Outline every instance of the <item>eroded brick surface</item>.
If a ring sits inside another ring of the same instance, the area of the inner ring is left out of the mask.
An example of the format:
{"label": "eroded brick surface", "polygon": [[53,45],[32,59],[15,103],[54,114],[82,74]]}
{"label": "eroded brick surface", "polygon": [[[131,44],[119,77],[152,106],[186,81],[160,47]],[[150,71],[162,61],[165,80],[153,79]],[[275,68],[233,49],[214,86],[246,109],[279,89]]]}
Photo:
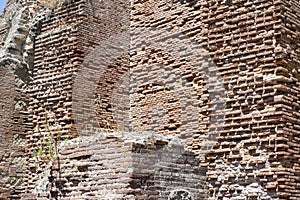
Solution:
{"label": "eroded brick surface", "polygon": [[[139,31],[139,26],[152,27],[158,29],[177,29],[196,41],[201,47],[206,49],[218,68],[219,73],[222,78],[226,92],[226,105],[225,124],[217,139],[218,143],[212,152],[206,156],[208,167],[207,179],[211,186],[211,197],[237,199],[245,197],[268,199],[292,197],[296,199],[298,190],[295,184],[289,183],[288,175],[279,175],[298,167],[297,162],[286,159],[292,157],[290,152],[294,152],[291,139],[297,135],[298,129],[295,125],[298,114],[291,114],[292,107],[296,112],[300,109],[295,103],[299,89],[299,72],[293,66],[299,65],[297,51],[298,47],[294,42],[299,40],[299,35],[295,30],[299,27],[293,19],[298,18],[297,11],[286,10],[287,8],[300,6],[294,1],[232,1],[228,2],[214,1],[199,1],[194,4],[188,3],[173,2],[165,3],[153,1],[142,2],[136,1],[133,5],[132,31]],[[193,137],[192,149],[201,154],[202,135],[208,133],[209,120],[200,120],[198,132]],[[192,77],[192,82],[202,91],[198,93],[200,109],[211,104],[204,94],[208,93],[208,80],[201,82],[196,77]],[[295,106],[289,106],[290,111],[282,112],[286,107],[279,102],[286,97],[277,98],[277,94],[290,97],[288,103]],[[203,109],[199,116],[200,119],[210,118],[212,109]],[[144,59],[149,62],[146,51],[138,52],[141,56],[132,58],[142,63]],[[160,52],[151,52],[151,57],[163,57],[161,62],[167,63],[169,59]],[[284,52],[286,47],[294,55],[288,59]],[[287,173],[297,182],[297,171]],[[284,126],[290,123],[289,130]],[[151,37],[153,40],[160,36]],[[281,66],[285,64],[285,70]],[[290,117],[284,117],[289,113]]]}
{"label": "eroded brick surface", "polygon": [[[198,164],[199,162],[191,151],[187,151],[180,143],[158,138],[152,135],[138,137],[129,135],[127,132],[125,136],[119,134],[109,135],[106,133],[87,137],[82,137],[65,142],[60,147],[60,152],[57,159],[53,163],[49,177],[48,193],[49,191],[52,198],[66,199],[75,198],[102,199],[167,199],[171,192],[178,189],[185,189],[196,199],[200,199],[207,196],[205,184],[205,168],[200,168]],[[50,198],[46,192],[44,196]]]}
{"label": "eroded brick surface", "polygon": [[[175,135],[184,139],[186,146],[200,158],[200,165],[207,168],[206,176],[208,195],[210,199],[299,199],[299,187],[299,90],[299,2],[295,0],[285,0],[179,1],[160,1],[156,0],[140,1],[88,1],[75,0],[69,2],[45,18],[42,18],[35,36],[33,80],[29,88],[30,100],[29,104],[30,116],[23,119],[31,121],[33,126],[27,134],[26,178],[24,187],[28,198],[37,198],[32,192],[37,186],[39,178],[50,171],[53,159],[46,155],[40,157],[35,155],[41,147],[46,153],[56,146],[52,142],[49,148],[49,138],[57,142],[78,136],[95,134],[97,130],[117,131],[121,132],[132,131],[136,134],[146,131],[152,131],[159,134]],[[56,174],[50,179],[53,196],[62,195],[57,191],[63,191],[63,198],[80,198],[87,195],[91,198],[98,198],[96,190],[111,195],[129,194],[128,188],[121,178],[127,175],[113,176],[107,171],[106,178],[87,179],[85,169],[98,169],[103,161],[109,162],[114,160],[107,159],[93,160],[94,145],[100,148],[116,144],[115,151],[121,151],[126,143],[115,138],[110,140],[105,139],[79,146],[69,146],[70,153],[61,154],[63,168],[59,168],[55,160],[52,171],[63,169],[64,178],[58,179]],[[4,101],[3,129],[23,122],[13,118],[12,110],[6,110],[11,103],[9,99],[11,94],[5,82],[11,81],[7,72],[2,70],[5,78],[2,85],[6,93]],[[124,187],[117,193],[104,191],[100,183],[104,181],[116,180],[111,186],[115,191],[120,181]],[[158,199],[153,188],[154,193],[132,193],[125,198],[149,198]],[[12,132],[2,137],[5,143],[1,152],[5,152],[13,135]],[[133,164],[144,157],[128,150]],[[6,26],[1,26],[0,35],[4,38]],[[109,163],[111,170],[119,167],[118,163]],[[162,170],[160,179],[163,183],[167,172]],[[147,173],[142,173],[141,177],[136,175],[137,180],[145,179]],[[2,185],[3,194],[8,195],[8,188]],[[18,134],[27,132],[22,129],[14,129]],[[47,192],[40,195],[44,198],[50,198]],[[144,191],[143,185],[132,185]],[[155,180],[150,187],[156,188]],[[2,166],[8,168],[6,160]],[[93,185],[94,180],[100,181]],[[167,166],[162,164],[163,170]]]}
{"label": "eroded brick surface", "polygon": [[9,173],[10,163],[10,148],[12,143],[13,137],[11,130],[12,120],[14,108],[13,106],[14,96],[14,86],[13,88],[14,80],[14,76],[7,70],[2,67],[0,68],[2,76],[1,77],[1,88],[2,92],[1,103],[1,118],[0,116],[1,124],[1,142],[0,165],[1,169],[0,176],[1,174],[0,191],[0,198],[8,198],[10,194],[9,178],[11,174]]}

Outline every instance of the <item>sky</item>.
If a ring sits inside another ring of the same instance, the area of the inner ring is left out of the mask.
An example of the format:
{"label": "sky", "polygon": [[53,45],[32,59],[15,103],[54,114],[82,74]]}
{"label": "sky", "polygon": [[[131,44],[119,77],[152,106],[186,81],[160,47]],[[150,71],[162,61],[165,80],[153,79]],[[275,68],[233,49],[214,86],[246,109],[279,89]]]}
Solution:
{"label": "sky", "polygon": [[6,3],[6,0],[0,0],[0,12],[1,14]]}

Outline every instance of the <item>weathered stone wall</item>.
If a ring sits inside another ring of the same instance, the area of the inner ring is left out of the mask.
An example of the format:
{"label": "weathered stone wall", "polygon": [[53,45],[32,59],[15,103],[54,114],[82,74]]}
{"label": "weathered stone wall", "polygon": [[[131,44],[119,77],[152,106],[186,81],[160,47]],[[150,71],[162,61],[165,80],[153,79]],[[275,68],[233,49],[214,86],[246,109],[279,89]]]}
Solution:
{"label": "weathered stone wall", "polygon": [[2,48],[4,44],[4,42],[8,32],[8,28],[9,28],[7,23],[6,22],[5,18],[4,17],[0,17],[0,36],[1,42],[0,47]]}

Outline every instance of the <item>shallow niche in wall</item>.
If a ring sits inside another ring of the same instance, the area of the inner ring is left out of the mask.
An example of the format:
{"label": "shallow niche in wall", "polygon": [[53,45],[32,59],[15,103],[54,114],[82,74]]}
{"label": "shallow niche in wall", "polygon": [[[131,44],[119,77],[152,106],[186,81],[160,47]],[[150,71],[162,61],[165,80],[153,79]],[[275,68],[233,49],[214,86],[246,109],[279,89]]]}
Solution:
{"label": "shallow niche in wall", "polygon": [[189,191],[182,189],[179,189],[171,191],[170,196],[169,194],[168,200],[194,200],[194,199]]}

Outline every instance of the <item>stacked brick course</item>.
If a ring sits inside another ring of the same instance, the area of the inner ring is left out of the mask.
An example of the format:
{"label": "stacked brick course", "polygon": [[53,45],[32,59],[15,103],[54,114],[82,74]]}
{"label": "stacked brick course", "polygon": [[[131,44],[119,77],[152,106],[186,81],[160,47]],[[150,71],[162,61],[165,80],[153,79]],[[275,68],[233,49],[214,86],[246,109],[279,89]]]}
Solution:
{"label": "stacked brick course", "polygon": [[[7,199],[19,199],[24,190],[22,186],[24,179],[24,167],[25,139],[25,135],[31,128],[28,118],[27,105],[28,99],[25,92],[29,77],[27,70],[27,64],[23,62],[24,43],[28,33],[28,27],[23,25],[27,23],[26,9],[18,9],[20,5],[15,2],[14,9],[5,12],[5,15],[1,17],[1,38],[2,40],[0,52],[1,72],[1,82],[0,86],[2,90],[1,103],[1,144],[0,163],[1,169],[0,198]],[[14,1],[10,1],[11,5]],[[12,26],[12,20],[14,24]]]}
{"label": "stacked brick course", "polygon": [[9,177],[12,175],[9,173],[10,163],[11,165],[10,159],[11,143],[12,145],[13,136],[11,133],[11,128],[13,113],[14,107],[13,109],[14,91],[14,76],[7,70],[2,67],[0,68],[2,76],[1,77],[1,87],[3,95],[6,98],[1,98],[1,115],[0,119],[1,125],[1,133],[0,140],[1,144],[0,159],[0,167],[1,171],[0,174],[1,178],[0,187],[0,198],[8,198],[10,194]]}
{"label": "stacked brick course", "polygon": [[16,75],[10,70],[5,67],[0,66],[2,76],[1,77],[1,85],[2,94],[0,104],[2,110],[0,115],[1,127],[1,133],[0,140],[1,144],[0,157],[1,178],[0,187],[0,198],[18,199],[25,188],[21,187],[24,176],[24,170],[25,168],[24,163],[25,143],[24,139],[27,131],[31,129],[28,119],[28,114],[26,110],[19,109],[18,105],[18,101],[26,99],[26,96],[23,91],[18,90],[15,86],[16,84]]}
{"label": "stacked brick course", "polygon": [[78,8],[82,1],[77,1],[70,4],[66,4],[63,9],[59,10],[52,15],[42,19],[40,23],[40,34],[35,38],[34,57],[34,64],[33,79],[29,86],[30,103],[29,104],[30,114],[29,119],[31,120],[33,128],[27,135],[27,165],[26,181],[25,185],[27,199],[31,195],[31,191],[34,186],[38,175],[49,161],[39,163],[35,161],[34,155],[42,147],[46,146],[47,142],[45,138],[52,138],[56,141],[68,137],[73,137],[73,125],[71,117],[71,102],[73,78],[74,73],[82,62],[80,56],[82,52],[78,50],[78,41],[75,39],[78,34],[77,27],[82,19],[82,9]]}
{"label": "stacked brick course", "polygon": [[[72,102],[77,101],[82,101],[81,108],[87,103],[84,98],[88,97],[92,100],[96,98],[96,93],[91,96],[85,96],[81,99],[77,97],[74,87],[76,87],[75,78],[80,75],[86,77],[84,73],[87,68],[93,68],[93,64],[99,59],[99,55],[93,52],[99,44],[110,36],[118,33],[122,26],[129,27],[124,25],[121,20],[128,11],[117,7],[123,4],[111,2],[103,8],[103,4],[97,1],[88,2],[80,0],[66,2],[63,7],[58,9],[49,16],[43,18],[39,24],[37,37],[35,39],[33,80],[30,84],[29,89],[30,100],[29,107],[31,114],[29,118],[32,122],[33,128],[27,137],[28,142],[27,149],[27,170],[25,187],[26,187],[26,198],[34,198],[31,193],[36,183],[38,177],[46,167],[50,160],[48,159],[37,162],[36,158],[40,148],[47,152],[50,150],[47,145],[48,137],[57,142],[75,137],[78,133],[82,133],[80,126],[74,126],[74,118],[77,120],[83,117],[82,122],[86,124],[95,124],[89,118],[81,113],[80,117],[74,117],[79,110],[72,111]],[[85,90],[92,86],[96,88],[99,80],[83,88],[83,83],[79,82],[79,88],[83,89],[80,93],[85,94]],[[114,71],[118,65],[116,63],[111,70]],[[115,10],[119,10],[124,13],[116,14]],[[89,112],[94,113],[95,109],[91,107]],[[95,134],[95,131],[91,131],[85,134]],[[106,20],[100,21],[102,14]],[[109,80],[110,73],[107,74]],[[43,155],[45,158],[49,155]],[[55,148],[54,142],[52,147]]]}
{"label": "stacked brick course", "polygon": [[[97,1],[72,0],[41,21],[40,34],[35,38],[34,75],[29,90],[31,115],[23,121],[31,120],[33,126],[27,136],[27,173],[26,182],[27,198],[36,199],[31,191],[37,191],[39,177],[51,169],[51,160],[40,160],[33,156],[41,147],[47,147],[48,138],[58,141],[81,134],[94,134],[98,128],[122,131],[136,130],[135,134],[145,131],[178,136],[186,139],[186,146],[201,158],[200,166],[207,167],[206,180],[209,187],[209,199],[300,199],[299,134],[300,81],[299,74],[300,3],[296,0],[258,0],[160,1],[156,0],[140,1]],[[145,156],[140,153],[158,146],[154,144],[147,146],[127,143],[119,138],[115,137],[67,146],[61,153],[59,162],[55,161],[52,168],[54,174],[49,175],[51,193],[41,193],[41,198],[60,196],[64,198],[98,198],[108,191],[99,185],[102,181],[113,190],[106,195],[128,195],[123,198],[150,199],[166,198],[168,194],[155,194],[156,182],[151,182],[146,190],[143,185],[135,185],[134,176],[139,181],[150,175],[138,163]],[[8,107],[13,105],[8,100],[14,96],[7,84],[15,80],[4,70],[0,71],[6,78],[1,85],[7,93],[3,109],[8,115],[0,118],[4,134],[0,139],[6,144],[0,151],[1,155],[10,148],[13,132],[27,132],[19,128],[10,131],[8,127],[19,122]],[[115,161],[122,156],[129,156],[128,165],[135,165],[143,174],[126,173],[126,163],[121,166]],[[110,146],[117,154],[105,160],[99,153]],[[116,100],[115,91],[121,86],[130,88]],[[101,176],[90,178],[89,169],[107,174],[106,179]],[[4,156],[2,172],[8,168],[8,158]],[[0,183],[4,196],[9,194],[5,184]],[[83,132],[84,125],[96,127]],[[164,166],[160,179],[163,183],[165,175]],[[1,26],[0,34],[4,35],[6,26]],[[103,162],[111,163],[102,170]],[[212,147],[212,151],[204,151],[204,147]],[[199,187],[192,181],[190,188]],[[128,101],[130,107],[121,104]],[[139,146],[143,150],[134,153]],[[113,110],[114,106],[124,111]],[[78,123],[75,129],[74,120]]]}
{"label": "stacked brick course", "polygon": [[[226,90],[226,114],[224,115],[225,123],[217,138],[218,143],[207,157],[208,170],[207,179],[211,186],[211,198],[220,198],[239,199],[249,197],[256,199],[297,198],[297,165],[296,158],[297,146],[291,139],[296,137],[299,131],[297,127],[298,121],[299,84],[299,73],[296,69],[299,64],[297,58],[297,52],[299,48],[296,41],[299,41],[297,20],[299,16],[297,10],[299,3],[294,1],[243,1],[215,1],[173,2],[150,1],[144,2],[137,1],[133,3],[132,30],[137,31],[141,27],[150,27],[158,29],[176,29],[198,42],[199,46],[206,49],[216,65]],[[198,133],[193,136],[194,140],[191,148],[197,152],[201,153],[202,139],[201,135],[209,133],[209,120],[200,122]],[[196,76],[192,81],[202,87],[202,93],[198,93],[200,109],[212,105],[205,97],[208,89],[205,85],[210,84],[205,80],[200,83]],[[285,69],[280,65],[288,60],[284,53],[287,44],[294,44],[289,47],[290,51],[295,51],[292,60],[285,64]],[[281,104],[277,94],[281,94],[285,97],[289,96],[291,106],[286,107]],[[211,109],[205,109],[200,113],[205,118],[211,118]],[[287,131],[283,119],[292,123]],[[164,59],[164,63],[169,63],[168,59]],[[284,114],[281,110],[288,108]],[[151,57],[159,56],[152,53]],[[290,7],[296,8],[291,12]],[[280,75],[285,72],[285,76]]]}
{"label": "stacked brick course", "polygon": [[164,139],[157,139],[155,135],[135,137],[129,135],[123,136],[116,134],[112,135],[102,134],[92,136],[84,137],[65,142],[61,147],[60,153],[57,160],[53,164],[51,174],[49,178],[51,186],[49,188],[52,198],[67,199],[73,198],[94,199],[167,199],[171,192],[179,188],[188,191],[194,199],[199,199],[206,197],[205,188],[205,170],[198,167],[198,161],[193,153],[184,149],[180,143]]}
{"label": "stacked brick course", "polygon": [[278,179],[278,194],[284,198],[296,199],[300,198],[299,181],[300,183],[299,152],[299,136],[300,130],[299,126],[300,122],[299,113],[300,108],[299,99],[300,89],[299,85],[300,81],[299,75],[300,53],[299,47],[300,35],[299,31],[300,25],[299,21],[300,13],[300,2],[291,0],[289,1],[282,1],[280,7],[281,11],[280,15],[281,23],[281,36],[278,41],[278,46],[280,46],[280,53],[278,56],[278,64],[275,69],[275,73],[277,77],[275,89],[276,88],[275,100],[277,109],[281,112],[280,125],[277,131],[277,144],[280,144],[280,149],[276,150],[281,152],[281,158],[282,168],[280,172],[276,172]]}

